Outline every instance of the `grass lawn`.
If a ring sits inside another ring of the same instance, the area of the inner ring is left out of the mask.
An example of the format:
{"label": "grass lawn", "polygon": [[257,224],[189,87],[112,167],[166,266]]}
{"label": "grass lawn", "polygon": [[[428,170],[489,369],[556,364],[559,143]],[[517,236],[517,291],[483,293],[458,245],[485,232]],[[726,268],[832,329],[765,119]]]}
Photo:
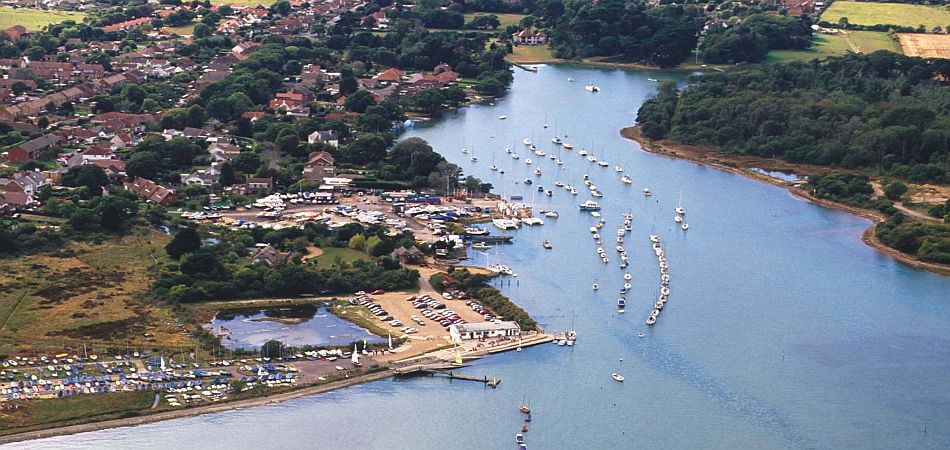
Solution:
{"label": "grass lawn", "polygon": [[545,45],[531,46],[521,45],[512,47],[514,51],[505,58],[510,62],[515,63],[540,63],[560,61],[552,55],[551,49]]}
{"label": "grass lawn", "polygon": [[77,12],[53,11],[46,11],[37,9],[23,8],[0,7],[0,29],[5,29],[17,25],[21,25],[31,31],[37,31],[41,30],[48,25],[62,22],[68,20],[73,20],[80,24],[85,14]]}
{"label": "grass lawn", "polygon": [[183,26],[177,27],[164,27],[163,30],[167,32],[177,34],[181,36],[192,35],[196,24],[192,22]]}
{"label": "grass lawn", "polygon": [[278,1],[276,0],[212,0],[212,4],[225,5],[230,5],[243,6],[254,7],[258,5],[262,5],[268,7],[272,5]]}
{"label": "grass lawn", "polygon": [[950,25],[950,10],[945,6],[914,5],[910,4],[862,2],[852,1],[835,1],[821,14],[820,19],[831,23],[837,23],[841,17],[846,17],[851,24],[864,25],[891,25],[916,27],[922,24],[926,26],[928,31],[935,26],[945,27]]}
{"label": "grass lawn", "polygon": [[848,31],[847,34],[820,34],[815,36],[812,47],[807,50],[774,50],[769,52],[765,60],[766,63],[777,63],[795,61],[809,61],[813,59],[821,59],[833,56],[841,56],[850,51],[856,50],[861,53],[869,53],[879,50],[887,50],[900,54],[902,52],[899,44],[893,40],[884,32],[858,31]]}
{"label": "grass lawn", "polygon": [[373,258],[364,252],[350,249],[348,248],[329,248],[323,248],[323,253],[319,256],[313,259],[317,264],[318,267],[331,267],[336,265],[337,258],[339,258],[345,263],[351,263],[358,260],[363,260],[368,261]]}
{"label": "grass lawn", "polygon": [[102,420],[136,416],[138,412],[151,407],[155,393],[146,391],[90,395],[83,395],[21,402],[18,409],[8,412],[0,412],[0,434],[12,434],[56,425],[61,426]]}
{"label": "grass lawn", "polygon": [[147,349],[165,347],[192,346],[192,341],[188,334],[175,324],[175,318],[169,309],[149,299],[145,295],[152,281],[149,271],[155,260],[167,259],[163,247],[170,238],[158,232],[149,230],[144,233],[109,239],[100,244],[89,242],[68,243],[58,255],[40,254],[0,260],[0,355],[33,350],[46,353],[51,351],[82,352],[82,343],[86,343],[91,352],[105,352],[110,345],[129,346]]}
{"label": "grass lawn", "polygon": [[483,15],[485,16],[493,14],[497,16],[500,23],[500,29],[503,29],[509,25],[518,25],[524,16],[525,15],[519,14],[493,13],[486,12],[476,12],[472,13],[468,13],[464,14],[466,24],[469,23],[478,15]]}

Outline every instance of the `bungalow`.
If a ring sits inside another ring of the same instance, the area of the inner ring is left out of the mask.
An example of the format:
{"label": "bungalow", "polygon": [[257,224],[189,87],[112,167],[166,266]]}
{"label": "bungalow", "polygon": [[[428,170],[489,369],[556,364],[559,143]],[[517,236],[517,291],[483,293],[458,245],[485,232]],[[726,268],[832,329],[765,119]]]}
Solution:
{"label": "bungalow", "polygon": [[232,144],[216,142],[208,146],[208,153],[210,154],[212,162],[226,162],[231,160],[236,157],[241,153],[241,149],[237,146]]}
{"label": "bungalow", "polygon": [[291,255],[290,253],[280,252],[269,244],[257,250],[250,260],[250,264],[263,263],[269,265],[277,265],[282,264],[288,260]]}
{"label": "bungalow", "polygon": [[453,341],[457,344],[461,344],[463,340],[479,340],[500,337],[520,336],[521,332],[520,326],[517,323],[509,321],[497,321],[494,322],[454,324],[449,327],[450,335]]}
{"label": "bungalow", "polygon": [[248,178],[245,184],[245,192],[252,192],[270,194],[273,189],[273,180],[270,176],[266,178]]}
{"label": "bungalow", "polygon": [[425,255],[416,247],[412,246],[408,248],[404,247],[400,247],[394,250],[390,255],[391,258],[399,261],[404,264],[418,261],[418,260]]}

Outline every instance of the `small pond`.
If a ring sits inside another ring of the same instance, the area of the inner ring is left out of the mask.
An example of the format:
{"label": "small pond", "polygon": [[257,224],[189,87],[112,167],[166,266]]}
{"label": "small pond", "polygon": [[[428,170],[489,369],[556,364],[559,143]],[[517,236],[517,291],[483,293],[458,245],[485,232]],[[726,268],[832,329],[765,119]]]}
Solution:
{"label": "small pond", "polygon": [[370,343],[383,342],[385,338],[380,338],[357,326],[332,314],[327,307],[318,305],[298,305],[290,307],[231,309],[220,311],[211,322],[214,334],[222,334],[222,344],[244,349],[256,348],[270,340],[278,340],[288,345],[299,346],[307,345],[322,346],[346,345],[354,341],[365,340]]}

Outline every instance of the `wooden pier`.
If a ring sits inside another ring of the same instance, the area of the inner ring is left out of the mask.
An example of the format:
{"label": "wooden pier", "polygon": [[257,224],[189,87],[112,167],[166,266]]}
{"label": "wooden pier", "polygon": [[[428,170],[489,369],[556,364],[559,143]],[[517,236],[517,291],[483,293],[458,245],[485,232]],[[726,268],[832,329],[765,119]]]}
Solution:
{"label": "wooden pier", "polygon": [[452,363],[440,361],[435,362],[429,361],[398,367],[393,367],[392,369],[395,376],[404,376],[425,375],[434,376],[441,375],[453,380],[458,380],[480,382],[492,388],[496,388],[500,384],[501,380],[497,378],[490,378],[486,375],[482,376],[473,376],[455,373],[454,371],[444,372],[448,369],[459,368],[460,366]]}
{"label": "wooden pier", "polygon": [[451,379],[455,379],[467,381],[481,382],[492,388],[496,388],[498,384],[500,384],[501,380],[497,378],[493,378],[489,379],[486,375],[482,377],[463,375],[465,374],[456,374],[451,371],[446,375]]}

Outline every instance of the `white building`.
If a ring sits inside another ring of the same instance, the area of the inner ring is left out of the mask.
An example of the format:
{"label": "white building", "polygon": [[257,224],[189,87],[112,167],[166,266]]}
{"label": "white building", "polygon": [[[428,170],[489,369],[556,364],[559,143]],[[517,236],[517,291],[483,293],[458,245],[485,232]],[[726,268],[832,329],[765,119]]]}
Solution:
{"label": "white building", "polygon": [[509,321],[498,321],[494,322],[458,324],[451,325],[449,328],[451,338],[455,343],[459,344],[464,340],[469,340],[488,339],[498,337],[519,336],[521,332],[520,326],[517,323]]}

